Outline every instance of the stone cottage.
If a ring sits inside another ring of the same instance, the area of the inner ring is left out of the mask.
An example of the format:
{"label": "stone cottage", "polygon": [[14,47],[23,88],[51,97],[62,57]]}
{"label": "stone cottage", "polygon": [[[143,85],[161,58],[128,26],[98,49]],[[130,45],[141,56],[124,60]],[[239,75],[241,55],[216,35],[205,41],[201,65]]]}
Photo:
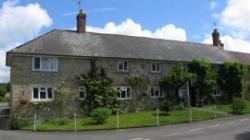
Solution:
{"label": "stone cottage", "polygon": [[130,102],[134,101],[139,102],[138,95],[134,94],[131,85],[125,82],[125,79],[134,75],[145,75],[149,77],[152,82],[152,86],[145,96],[146,100],[142,103],[144,108],[153,108],[157,105],[158,99],[164,96],[158,85],[159,80],[167,70],[179,64],[184,64],[195,59],[205,59],[215,66],[219,65],[226,61],[235,61],[239,57],[236,57],[230,52],[224,50],[223,45],[220,41],[220,37],[219,32],[215,29],[213,33],[213,45],[197,43],[139,37],[98,33],[86,32],[86,14],[81,10],[77,16],[77,31],[67,30],[53,30],[22,45],[14,49],[7,52],[6,65],[10,67],[11,99],[11,104],[12,110],[21,105],[23,100],[30,102],[48,102],[53,101],[54,97],[55,89],[61,86],[62,82],[68,82],[76,97],[80,100],[84,100],[86,95],[84,87],[80,87],[75,77],[88,72],[90,68],[90,61],[95,60],[97,67],[102,68],[106,71],[107,76],[114,80],[113,86],[121,89],[117,99],[127,104],[128,111],[136,106],[130,106]]}

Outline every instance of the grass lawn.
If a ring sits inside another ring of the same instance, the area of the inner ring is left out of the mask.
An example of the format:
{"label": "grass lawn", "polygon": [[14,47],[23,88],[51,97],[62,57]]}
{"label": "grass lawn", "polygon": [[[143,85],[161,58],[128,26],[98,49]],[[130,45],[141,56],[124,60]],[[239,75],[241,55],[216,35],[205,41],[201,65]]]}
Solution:
{"label": "grass lawn", "polygon": [[[146,112],[129,113],[120,115],[120,128],[132,128],[137,127],[156,126],[156,111],[144,111]],[[74,120],[72,119],[63,119],[63,121],[56,119],[52,120],[41,122],[36,125],[36,130],[39,131],[74,131]],[[116,124],[117,120],[115,115],[108,117],[106,124],[96,124],[94,120],[91,118],[77,118],[77,130],[95,130],[112,129],[116,129]],[[189,118],[189,114],[188,110],[183,110],[185,111],[173,111],[169,113],[169,115],[160,114],[159,117],[160,125],[183,123],[188,122]],[[193,121],[199,121],[213,119],[215,118],[214,113],[202,112],[203,111],[194,110],[192,111]],[[227,113],[231,113],[232,112],[231,105],[217,105],[217,110],[220,111]],[[247,109],[245,110],[245,114],[249,114],[250,112],[250,102],[247,102]],[[33,130],[33,126],[32,124],[24,128],[26,130]],[[208,109],[212,109],[215,107],[211,105],[210,106],[206,106],[203,108]],[[226,117],[222,115],[221,115],[217,115],[217,118]]]}
{"label": "grass lawn", "polygon": [[[156,126],[156,112],[154,111],[147,111],[145,112],[141,112],[124,114],[120,116],[120,128],[130,128],[139,127],[152,126]],[[38,131],[74,131],[74,120],[72,119],[64,119],[64,121],[56,120],[52,120],[39,123],[36,125]],[[105,124],[97,125],[93,119],[89,118],[78,118],[77,121],[77,130],[91,130],[112,129],[116,129],[116,116],[110,116]],[[163,115],[165,114],[159,116],[160,125],[172,124],[183,123],[188,122],[188,115],[189,115],[187,110],[183,111],[174,111],[169,113],[169,115]],[[193,110],[193,121],[198,121],[212,119],[214,118],[214,114],[210,113]],[[33,130],[33,125],[31,125],[23,129],[29,130]]]}

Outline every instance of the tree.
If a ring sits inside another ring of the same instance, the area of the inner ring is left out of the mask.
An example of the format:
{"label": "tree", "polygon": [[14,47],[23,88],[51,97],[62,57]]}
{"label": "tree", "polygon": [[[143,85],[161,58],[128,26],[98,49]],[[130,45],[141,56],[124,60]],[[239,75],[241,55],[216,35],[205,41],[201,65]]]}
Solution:
{"label": "tree", "polygon": [[[178,92],[180,87],[181,87],[189,80],[194,78],[194,75],[193,75],[189,73],[185,70],[185,66],[183,65],[179,65],[175,67],[174,67],[171,69],[161,78],[160,83],[160,87],[166,92],[171,92],[175,94],[166,94],[168,95],[167,98],[170,98],[174,103],[178,103],[179,101],[179,97]],[[171,95],[174,95],[174,97],[171,97]]]}
{"label": "tree", "polygon": [[198,98],[202,99],[205,97],[211,97],[212,95],[212,89],[215,84],[216,86],[216,74],[213,72],[211,64],[204,60],[200,59],[201,60],[193,60],[193,61],[189,63],[189,72],[196,76],[194,84],[194,86],[197,92],[195,93]]}
{"label": "tree", "polygon": [[89,111],[90,112],[94,109],[100,107],[105,107],[109,108],[113,110],[116,109],[117,105],[117,91],[114,89],[113,89],[111,85],[113,81],[108,77],[107,77],[103,68],[101,68],[100,72],[97,68],[94,60],[91,60],[90,64],[91,66],[90,70],[86,76],[84,73],[79,76],[81,77],[77,77],[78,80],[81,86],[85,87],[87,95],[86,99],[83,101],[88,105]]}
{"label": "tree", "polygon": [[7,92],[7,88],[5,84],[1,84],[0,87],[0,97],[5,97],[5,95]]}
{"label": "tree", "polygon": [[247,66],[244,65],[239,62],[225,62],[222,66],[219,71],[218,82],[218,83],[222,90],[226,92],[229,102],[232,102],[234,97],[240,97],[238,98],[244,97],[245,93],[247,89],[247,82],[246,82],[248,71]]}

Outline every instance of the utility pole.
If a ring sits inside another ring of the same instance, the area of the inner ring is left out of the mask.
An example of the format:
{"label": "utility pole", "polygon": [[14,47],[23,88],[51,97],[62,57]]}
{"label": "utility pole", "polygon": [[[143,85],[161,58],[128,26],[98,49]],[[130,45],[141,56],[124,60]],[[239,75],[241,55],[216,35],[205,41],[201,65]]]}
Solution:
{"label": "utility pole", "polygon": [[188,98],[187,96],[188,100],[189,114],[189,122],[192,122],[192,110],[190,100],[189,86],[189,84],[188,80],[186,84],[187,88],[186,86],[187,90],[187,94]]}

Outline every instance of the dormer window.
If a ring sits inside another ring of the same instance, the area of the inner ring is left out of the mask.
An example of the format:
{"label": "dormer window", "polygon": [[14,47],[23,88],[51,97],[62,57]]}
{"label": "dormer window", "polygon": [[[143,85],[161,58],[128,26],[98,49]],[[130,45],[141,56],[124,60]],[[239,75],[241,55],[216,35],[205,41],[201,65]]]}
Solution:
{"label": "dormer window", "polygon": [[58,70],[58,59],[53,57],[33,57],[33,70],[36,71],[50,71],[54,72]]}
{"label": "dormer window", "polygon": [[160,73],[161,71],[161,67],[160,63],[159,63],[155,62],[157,63],[152,63],[151,65],[151,69],[152,73]]}
{"label": "dormer window", "polygon": [[118,62],[118,71],[123,72],[128,72],[129,70],[129,66],[127,61],[122,61]]}

